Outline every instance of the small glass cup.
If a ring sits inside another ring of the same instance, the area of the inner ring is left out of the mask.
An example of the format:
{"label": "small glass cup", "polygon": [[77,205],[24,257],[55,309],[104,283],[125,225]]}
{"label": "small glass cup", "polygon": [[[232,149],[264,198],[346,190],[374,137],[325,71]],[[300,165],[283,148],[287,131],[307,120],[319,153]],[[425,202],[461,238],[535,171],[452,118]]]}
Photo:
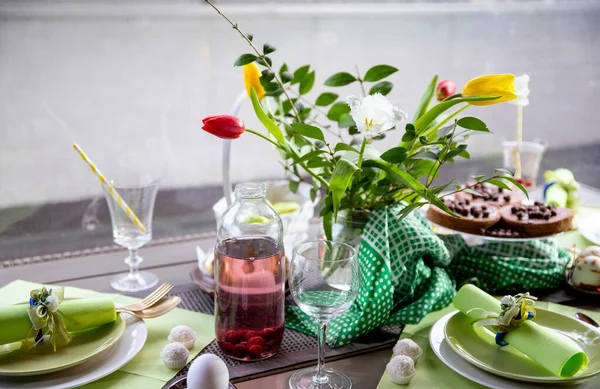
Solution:
{"label": "small glass cup", "polygon": [[159,280],[155,274],[145,271],[140,273],[139,266],[144,259],[138,255],[138,249],[151,240],[152,236],[152,219],[159,181],[144,175],[133,175],[116,182],[111,180],[111,184],[144,225],[146,231],[142,232],[139,227],[134,224],[109,193],[107,189],[103,187],[111,218],[114,243],[129,249],[129,255],[124,262],[129,265],[129,273],[113,276],[109,282],[110,286],[120,292],[135,292],[149,289],[157,285]]}
{"label": "small glass cup", "polygon": [[[521,144],[521,151],[520,155],[521,163],[521,184],[528,189],[535,189],[537,178],[541,162],[547,145],[537,141],[523,141]],[[504,141],[502,144],[503,148],[504,162],[504,166],[516,167],[516,155],[517,141]]]}

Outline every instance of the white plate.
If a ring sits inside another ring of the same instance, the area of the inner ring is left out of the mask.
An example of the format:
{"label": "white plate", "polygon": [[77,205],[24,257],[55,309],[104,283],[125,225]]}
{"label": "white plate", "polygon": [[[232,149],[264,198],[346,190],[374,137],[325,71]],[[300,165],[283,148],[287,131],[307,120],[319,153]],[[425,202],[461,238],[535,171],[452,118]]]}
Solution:
{"label": "white plate", "polygon": [[554,386],[566,389],[595,389],[600,388],[600,375],[592,379],[574,384],[561,385],[535,384],[516,381],[500,377],[484,371],[466,361],[453,351],[444,339],[444,328],[449,319],[457,312],[455,311],[444,316],[435,323],[431,329],[429,338],[431,347],[438,358],[452,370],[470,380],[494,389],[513,389],[518,387],[520,389],[535,389],[548,388],[548,386]]}
{"label": "white plate", "polygon": [[116,371],[127,363],[137,355],[145,343],[147,335],[147,328],[144,321],[127,314],[121,314],[127,325],[124,333],[120,340],[111,348],[89,360],[74,367],[50,374],[27,377],[2,377],[0,384],[0,389],[65,389],[77,387],[100,379]]}
{"label": "white plate", "polygon": [[600,224],[596,218],[588,217],[578,222],[579,223],[578,227],[581,234],[588,240],[596,245],[600,245]]}

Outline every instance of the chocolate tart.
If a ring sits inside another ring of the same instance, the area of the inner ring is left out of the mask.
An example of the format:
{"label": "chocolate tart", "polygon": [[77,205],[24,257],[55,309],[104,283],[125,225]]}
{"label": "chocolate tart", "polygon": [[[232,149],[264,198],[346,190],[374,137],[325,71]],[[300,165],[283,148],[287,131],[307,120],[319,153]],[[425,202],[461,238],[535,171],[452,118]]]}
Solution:
{"label": "chocolate tart", "polygon": [[460,192],[455,195],[455,198],[461,201],[482,202],[498,206],[503,206],[509,204],[520,204],[522,201],[522,197],[517,193],[512,192],[487,183],[482,183],[474,186],[472,189],[481,194],[481,196],[477,196],[473,194],[464,192]]}
{"label": "chocolate tart", "polygon": [[460,217],[454,217],[437,207],[432,205],[427,211],[427,218],[434,223],[453,230],[480,235],[487,229],[498,222],[501,218],[499,209],[493,205],[467,202],[456,199],[457,200],[444,200],[444,203],[455,213]]}
{"label": "chocolate tart", "polygon": [[549,206],[535,201],[534,205],[506,205],[502,207],[500,211],[504,225],[511,230],[518,231],[529,237],[538,237],[549,236],[568,231],[572,229],[573,211],[567,208],[559,208],[554,205]]}

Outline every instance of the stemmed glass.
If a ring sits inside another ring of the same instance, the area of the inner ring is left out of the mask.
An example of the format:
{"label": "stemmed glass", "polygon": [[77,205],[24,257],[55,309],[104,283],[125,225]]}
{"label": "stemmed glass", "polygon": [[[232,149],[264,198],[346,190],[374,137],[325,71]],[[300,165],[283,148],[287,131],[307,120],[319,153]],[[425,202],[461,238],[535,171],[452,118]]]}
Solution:
{"label": "stemmed glass", "polygon": [[135,225],[103,186],[111,217],[113,237],[115,243],[128,249],[129,255],[124,262],[129,265],[129,273],[116,275],[110,279],[109,283],[112,288],[122,292],[134,292],[149,289],[157,285],[159,280],[155,274],[145,271],[140,273],[139,266],[144,259],[138,255],[138,249],[151,240],[152,236],[152,219],[154,206],[159,184],[157,180],[145,175],[133,175],[116,182],[111,180],[111,184],[138,217],[147,231],[143,232]]}
{"label": "stemmed glass", "polygon": [[289,285],[292,296],[297,305],[306,313],[318,322],[318,366],[299,371],[292,375],[289,381],[290,389],[348,389],[352,387],[351,381],[345,374],[324,367],[324,348],[327,328],[330,320],[346,311],[353,303],[356,298],[359,288],[359,263],[355,249],[345,243],[321,240],[300,244],[294,251],[290,269]]}

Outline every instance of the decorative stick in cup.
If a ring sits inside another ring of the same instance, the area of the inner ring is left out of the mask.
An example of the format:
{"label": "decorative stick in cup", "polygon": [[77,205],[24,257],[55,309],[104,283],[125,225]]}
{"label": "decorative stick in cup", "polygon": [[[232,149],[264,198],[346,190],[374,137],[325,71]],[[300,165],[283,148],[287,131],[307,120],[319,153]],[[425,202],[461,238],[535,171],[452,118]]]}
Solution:
{"label": "decorative stick in cup", "polygon": [[88,164],[91,170],[95,173],[110,195],[119,206],[136,226],[139,227],[142,232],[146,232],[146,229],[144,225],[114,188],[96,166],[79,146],[75,141],[73,147],[80,155],[84,161]]}
{"label": "decorative stick in cup", "polygon": [[521,153],[522,149],[522,138],[523,140],[522,128],[523,106],[518,104],[517,109],[517,128],[516,143],[516,147],[513,152],[514,156],[515,164],[515,175],[514,175],[516,179],[522,179]]}

